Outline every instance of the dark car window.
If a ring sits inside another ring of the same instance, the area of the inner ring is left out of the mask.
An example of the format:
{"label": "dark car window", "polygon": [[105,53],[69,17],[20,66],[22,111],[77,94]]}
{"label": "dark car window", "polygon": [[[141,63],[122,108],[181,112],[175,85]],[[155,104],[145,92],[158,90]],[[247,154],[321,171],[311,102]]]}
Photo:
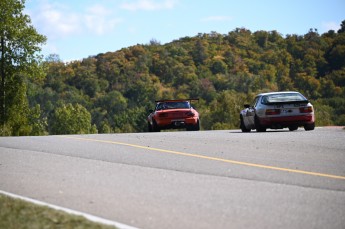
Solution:
{"label": "dark car window", "polygon": [[180,102],[161,102],[157,104],[156,110],[174,109],[190,109],[190,103],[187,101],[184,101]]}
{"label": "dark car window", "polygon": [[163,110],[165,106],[164,104],[166,103],[158,103],[156,107],[156,110]]}
{"label": "dark car window", "polygon": [[277,103],[292,102],[296,102],[307,101],[307,99],[302,95],[298,93],[283,93],[281,94],[277,94],[267,95],[262,97],[262,103],[265,104]]}

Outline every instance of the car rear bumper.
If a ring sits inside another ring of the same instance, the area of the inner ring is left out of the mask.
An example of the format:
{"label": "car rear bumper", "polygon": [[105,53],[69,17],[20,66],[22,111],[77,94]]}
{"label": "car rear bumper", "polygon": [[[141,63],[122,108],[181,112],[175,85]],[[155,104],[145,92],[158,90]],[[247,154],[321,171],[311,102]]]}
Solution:
{"label": "car rear bumper", "polygon": [[179,118],[173,119],[157,119],[156,121],[157,125],[161,128],[181,128],[192,125],[196,125],[198,121],[198,118],[196,117],[189,117],[191,118],[187,118],[177,119]]}
{"label": "car rear bumper", "polygon": [[270,127],[271,126],[276,126],[287,127],[293,125],[304,126],[302,125],[309,124],[313,124],[315,121],[314,115],[312,114],[308,115],[289,116],[281,117],[271,117],[259,118],[260,122],[261,125],[264,126]]}

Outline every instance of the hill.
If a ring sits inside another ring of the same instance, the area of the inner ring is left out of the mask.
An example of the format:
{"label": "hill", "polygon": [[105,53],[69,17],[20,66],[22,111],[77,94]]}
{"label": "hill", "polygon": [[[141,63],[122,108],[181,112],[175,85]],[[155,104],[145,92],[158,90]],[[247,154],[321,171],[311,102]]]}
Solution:
{"label": "hill", "polygon": [[[82,60],[65,63],[60,60],[58,55],[51,55],[45,60],[46,77],[42,80],[28,80],[24,82],[28,104],[21,114],[27,113],[27,118],[19,125],[12,127],[12,135],[60,134],[83,133],[139,132],[146,131],[146,117],[154,105],[154,100],[165,99],[198,97],[201,101],[196,106],[201,115],[201,129],[226,129],[239,128],[239,112],[245,103],[251,102],[254,96],[260,92],[284,90],[297,90],[312,100],[316,111],[317,125],[345,125],[345,20],[341,28],[338,32],[332,30],[320,35],[317,31],[312,29],[304,35],[288,35],[284,37],[276,31],[259,31],[253,32],[244,28],[237,28],[227,34],[212,32],[208,34],[198,34],[193,37],[184,37],[163,45],[154,40],[145,45],[138,45],[86,58]],[[20,99],[26,101],[25,96]]]}

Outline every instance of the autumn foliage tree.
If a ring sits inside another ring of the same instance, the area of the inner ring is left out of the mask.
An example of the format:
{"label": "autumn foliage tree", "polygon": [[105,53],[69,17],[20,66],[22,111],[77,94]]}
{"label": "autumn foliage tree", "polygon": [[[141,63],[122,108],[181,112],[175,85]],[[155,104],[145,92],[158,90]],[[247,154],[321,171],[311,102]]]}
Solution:
{"label": "autumn foliage tree", "polygon": [[[146,131],[147,125],[146,120],[149,110],[154,108],[154,100],[165,99],[200,98],[199,102],[194,104],[201,116],[201,128],[206,130],[239,128],[239,112],[245,103],[250,103],[257,93],[282,90],[297,90],[306,95],[315,106],[317,125],[345,125],[345,61],[345,31],[345,20],[338,31],[331,30],[321,35],[316,29],[311,29],[303,35],[291,34],[284,37],[277,31],[259,31],[253,32],[244,28],[237,28],[224,35],[214,32],[207,34],[200,33],[193,37],[184,37],[163,45],[155,41],[146,44],[127,47],[115,52],[103,53],[67,63],[63,62],[56,54],[49,56],[43,64],[46,76],[42,81],[34,78],[12,77],[10,81],[13,87],[20,88],[27,93],[17,93],[11,102],[29,99],[21,107],[13,120],[22,120],[11,124],[17,135],[32,134],[34,129],[38,132],[44,133],[44,128],[50,134],[140,132]],[[41,125],[33,126],[33,120],[41,120]],[[33,110],[35,115],[25,116]]]}

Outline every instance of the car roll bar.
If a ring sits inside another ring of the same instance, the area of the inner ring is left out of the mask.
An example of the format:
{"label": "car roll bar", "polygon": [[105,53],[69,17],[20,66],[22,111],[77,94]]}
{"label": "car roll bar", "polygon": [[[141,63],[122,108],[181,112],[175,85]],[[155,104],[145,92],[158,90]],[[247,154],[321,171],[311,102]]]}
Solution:
{"label": "car roll bar", "polygon": [[192,102],[190,101],[199,101],[199,98],[191,98],[187,99],[168,99],[158,100],[154,101],[157,103],[158,102],[177,102],[188,101]]}

